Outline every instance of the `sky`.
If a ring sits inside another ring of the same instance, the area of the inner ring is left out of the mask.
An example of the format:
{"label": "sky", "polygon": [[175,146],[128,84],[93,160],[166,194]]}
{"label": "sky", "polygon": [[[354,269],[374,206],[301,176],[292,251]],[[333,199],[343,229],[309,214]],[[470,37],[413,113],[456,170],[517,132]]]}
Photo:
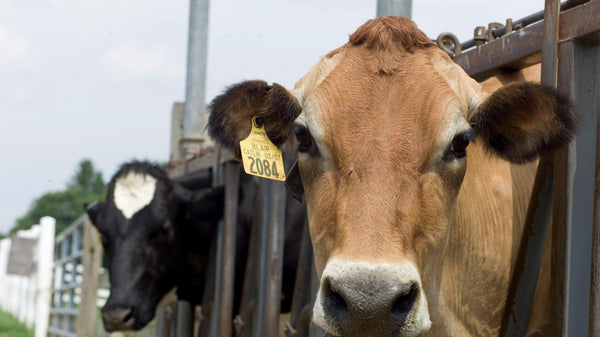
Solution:
{"label": "sky", "polygon": [[[82,159],[90,158],[108,181],[121,163],[135,158],[161,162],[169,160],[172,103],[185,100],[185,82],[189,1],[137,0],[0,0],[0,232],[8,231],[30,206],[32,201],[44,193],[63,189]],[[206,99],[210,100],[228,85],[247,79],[260,79],[281,84],[289,88],[322,56],[345,43],[352,31],[376,14],[376,0],[220,0],[210,2]],[[510,17],[516,20],[543,8],[544,0],[413,0],[412,18],[429,37],[435,38],[442,32],[451,31],[462,41],[472,38],[474,28],[495,21],[503,23]]]}

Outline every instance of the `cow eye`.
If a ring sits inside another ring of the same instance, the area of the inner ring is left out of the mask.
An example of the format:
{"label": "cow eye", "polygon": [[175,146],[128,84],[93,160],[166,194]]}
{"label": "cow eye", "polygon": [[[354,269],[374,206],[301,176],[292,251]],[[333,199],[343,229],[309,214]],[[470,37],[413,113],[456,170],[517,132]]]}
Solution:
{"label": "cow eye", "polygon": [[299,144],[298,149],[299,152],[306,152],[310,149],[313,142],[312,137],[309,131],[306,127],[301,126],[297,126],[294,131],[295,136]]}
{"label": "cow eye", "polygon": [[445,154],[444,159],[447,160],[464,158],[466,155],[466,149],[470,142],[474,140],[474,135],[472,131],[469,131],[460,133],[455,136]]}

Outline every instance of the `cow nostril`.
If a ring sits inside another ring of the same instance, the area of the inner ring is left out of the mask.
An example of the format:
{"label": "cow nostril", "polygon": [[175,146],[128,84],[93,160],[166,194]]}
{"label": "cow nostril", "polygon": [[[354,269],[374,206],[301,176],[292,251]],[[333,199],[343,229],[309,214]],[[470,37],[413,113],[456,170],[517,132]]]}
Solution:
{"label": "cow nostril", "polygon": [[413,306],[418,294],[418,287],[416,283],[409,283],[402,287],[402,288],[394,302],[391,309],[391,314],[393,318],[400,322],[404,321],[410,312]]}
{"label": "cow nostril", "polygon": [[129,326],[133,324],[133,311],[132,309],[128,309],[124,314],[122,317],[122,321],[125,325]]}
{"label": "cow nostril", "polygon": [[120,308],[118,307],[107,310],[103,310],[102,314],[104,325],[106,330],[110,332],[120,330],[128,330],[134,327],[135,322],[134,313],[132,308]]}
{"label": "cow nostril", "polygon": [[335,318],[339,319],[345,316],[348,312],[348,307],[346,302],[341,294],[337,290],[330,280],[328,278],[325,285],[325,300],[324,307],[328,314]]}

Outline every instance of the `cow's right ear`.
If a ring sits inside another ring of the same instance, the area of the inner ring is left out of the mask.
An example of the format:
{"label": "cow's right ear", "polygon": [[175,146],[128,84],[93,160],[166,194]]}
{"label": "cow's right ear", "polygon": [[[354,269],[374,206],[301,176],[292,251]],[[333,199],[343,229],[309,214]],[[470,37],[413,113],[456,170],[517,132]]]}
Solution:
{"label": "cow's right ear", "polygon": [[95,226],[96,220],[98,215],[104,204],[103,202],[93,201],[95,202],[88,203],[84,203],[83,207],[89,218],[94,226]]}
{"label": "cow's right ear", "polygon": [[269,138],[278,148],[288,139],[293,121],[298,117],[302,109],[297,99],[286,89],[278,84],[269,85],[265,81],[254,81],[245,81],[231,86],[222,94],[213,99],[209,106],[210,114],[208,125],[208,129],[210,136],[226,148],[234,152],[237,157],[241,157],[240,153],[239,142],[247,137],[251,130],[253,117],[262,118],[265,130]]}

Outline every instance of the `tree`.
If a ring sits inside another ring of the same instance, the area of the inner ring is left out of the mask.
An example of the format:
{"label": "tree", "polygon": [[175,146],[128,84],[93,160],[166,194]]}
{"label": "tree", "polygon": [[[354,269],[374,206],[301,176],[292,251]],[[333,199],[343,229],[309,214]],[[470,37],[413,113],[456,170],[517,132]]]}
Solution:
{"label": "tree", "polygon": [[18,219],[15,226],[10,231],[11,234],[19,230],[28,229],[33,225],[38,223],[40,218],[47,215],[54,217],[56,220],[56,233],[59,233],[84,213],[83,206],[84,203],[104,199],[106,189],[101,172],[97,171],[92,163],[89,159],[85,159],[80,162],[74,175],[70,180],[65,190],[61,191],[46,193],[34,200],[27,213]]}

